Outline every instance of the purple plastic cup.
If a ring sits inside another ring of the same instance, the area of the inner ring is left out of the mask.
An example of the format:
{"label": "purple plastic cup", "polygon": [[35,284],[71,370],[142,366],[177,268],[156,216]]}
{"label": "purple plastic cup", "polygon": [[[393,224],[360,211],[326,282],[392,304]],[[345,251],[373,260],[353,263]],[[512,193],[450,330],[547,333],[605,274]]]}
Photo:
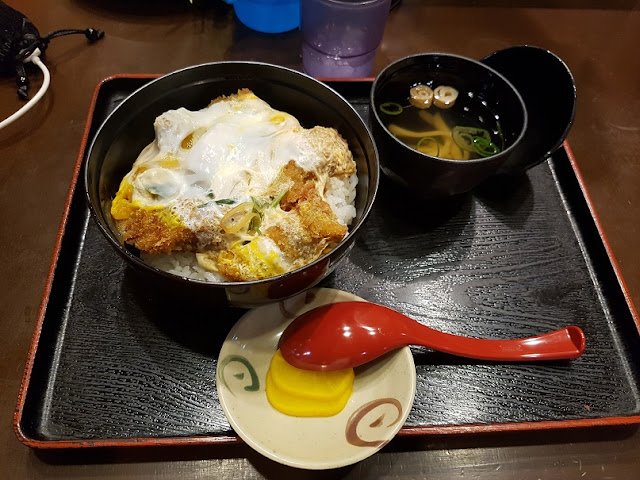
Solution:
{"label": "purple plastic cup", "polygon": [[301,20],[300,27],[303,37],[302,56],[304,69],[307,74],[317,77],[364,77],[369,76],[373,68],[376,50],[381,42],[387,17],[390,9],[391,0],[301,0]]}

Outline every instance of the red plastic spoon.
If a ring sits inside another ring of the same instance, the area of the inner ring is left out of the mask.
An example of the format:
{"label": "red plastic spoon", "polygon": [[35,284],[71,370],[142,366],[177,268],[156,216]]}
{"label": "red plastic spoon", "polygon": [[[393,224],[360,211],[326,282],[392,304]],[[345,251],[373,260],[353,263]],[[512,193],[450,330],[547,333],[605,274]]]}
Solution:
{"label": "red plastic spoon", "polygon": [[328,371],[358,366],[373,360],[391,350],[408,345],[419,345],[435,350],[459,356],[483,360],[502,361],[529,361],[575,359],[583,353],[585,346],[585,335],[578,326],[571,326],[535,337],[505,340],[468,338],[441,332],[425,326],[398,312],[380,305],[363,302],[343,302],[322,306],[311,310],[296,318],[283,332],[279,344],[282,355],[288,363],[300,369]]}

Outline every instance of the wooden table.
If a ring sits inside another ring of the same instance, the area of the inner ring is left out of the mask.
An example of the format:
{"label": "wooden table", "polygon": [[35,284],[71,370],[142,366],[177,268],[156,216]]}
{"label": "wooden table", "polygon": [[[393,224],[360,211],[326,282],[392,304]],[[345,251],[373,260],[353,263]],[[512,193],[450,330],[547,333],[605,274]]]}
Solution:
{"label": "wooden table", "polygon": [[[635,426],[472,436],[399,437],[380,453],[356,465],[333,472],[294,471],[263,458],[245,446],[35,452],[19,443],[12,430],[13,414],[48,269],[93,90],[100,80],[117,73],[165,73],[193,64],[221,60],[258,60],[301,69],[299,31],[276,35],[257,34],[238,23],[231,8],[217,0],[192,7],[187,0],[60,0],[48,2],[8,0],[9,4],[26,14],[43,33],[60,28],[101,28],[108,32],[104,40],[88,47],[82,38],[67,37],[51,43],[45,59],[53,77],[49,92],[30,113],[0,133],[0,293],[0,334],[0,478],[335,478],[381,478],[628,479],[640,477],[640,433]],[[640,4],[636,1],[529,1],[525,2],[444,0],[435,1],[405,0],[390,15],[373,74],[401,56],[424,51],[442,51],[478,58],[509,45],[528,44],[546,47],[564,59],[574,73],[578,91],[577,117],[569,138],[585,182],[635,304],[640,306],[640,256],[636,253],[640,229],[640,62]],[[13,78],[0,79],[0,119],[19,108]],[[32,93],[40,86],[40,75],[33,74]]]}

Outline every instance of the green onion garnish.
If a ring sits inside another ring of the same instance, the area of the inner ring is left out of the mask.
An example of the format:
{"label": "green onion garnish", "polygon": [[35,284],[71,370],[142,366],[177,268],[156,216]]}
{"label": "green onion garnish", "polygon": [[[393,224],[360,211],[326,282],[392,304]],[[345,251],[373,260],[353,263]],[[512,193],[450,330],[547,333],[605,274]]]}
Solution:
{"label": "green onion garnish", "polygon": [[[501,150],[496,144],[492,142],[490,132],[484,129],[475,127],[456,126],[452,130],[452,137],[457,146],[467,151],[476,153],[481,156],[486,157],[494,155],[500,152]],[[501,134],[500,127],[498,123],[498,129]]]}
{"label": "green onion garnish", "polygon": [[288,189],[285,189],[283,192],[276,197],[274,199],[271,203],[270,205],[273,209],[274,208],[280,204],[280,202],[285,195],[288,191]]}
{"label": "green onion garnish", "polygon": [[402,113],[403,109],[402,105],[392,102],[387,102],[380,105],[380,111],[381,111],[386,114],[391,115],[398,115]]}
{"label": "green onion garnish", "polygon": [[480,155],[486,157],[494,155],[500,152],[499,147],[489,140],[482,137],[474,137],[473,142],[474,151]]}
{"label": "green onion garnish", "polygon": [[422,137],[418,142],[416,148],[419,149],[424,143],[428,142],[432,142],[436,144],[436,154],[433,156],[439,156],[440,152],[440,145],[438,141],[433,137]]}
{"label": "green onion garnish", "polygon": [[254,204],[253,209],[254,213],[256,213],[260,215],[262,215],[262,211],[264,207],[264,202],[252,196],[251,197],[252,203]]}
{"label": "green onion garnish", "polygon": [[261,218],[258,216],[254,216],[251,220],[248,227],[248,231],[254,230],[258,235],[261,235],[261,232],[259,228],[261,224]]}
{"label": "green onion garnish", "polygon": [[[199,205],[198,204],[196,208],[203,208],[213,203],[220,205],[224,204],[225,205],[230,205],[236,203],[236,200],[230,199],[219,199],[221,200],[216,200],[211,202],[207,202]],[[207,197],[212,198],[214,198],[213,197],[209,195],[214,195],[212,194],[207,194]]]}
{"label": "green onion garnish", "polygon": [[482,137],[490,141],[491,137],[489,131],[485,129],[477,127],[472,127],[458,126],[453,129],[457,129],[462,132],[467,133],[475,137]]}
{"label": "green onion garnish", "polygon": [[452,131],[452,137],[457,146],[466,151],[473,152],[473,136],[469,133],[462,130],[461,127],[454,127]]}

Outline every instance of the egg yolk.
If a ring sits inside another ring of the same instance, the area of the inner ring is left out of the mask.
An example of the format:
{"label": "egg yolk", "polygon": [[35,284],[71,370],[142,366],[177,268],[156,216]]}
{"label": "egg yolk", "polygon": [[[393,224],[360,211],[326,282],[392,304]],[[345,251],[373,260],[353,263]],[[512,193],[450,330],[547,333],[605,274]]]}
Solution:
{"label": "egg yolk", "polygon": [[277,350],[271,362],[266,379],[266,395],[271,405],[277,410],[287,415],[302,417],[328,417],[338,414],[345,406],[353,391],[354,373],[353,368],[327,372],[302,370],[292,366],[286,362],[279,350]]}
{"label": "egg yolk", "polygon": [[121,220],[130,217],[134,210],[140,207],[132,202],[133,190],[133,186],[124,178],[116,195],[112,202],[111,213],[115,220]]}
{"label": "egg yolk", "polygon": [[285,272],[285,271],[276,252],[263,252],[260,246],[257,238],[244,245],[240,242],[234,245],[231,249],[220,252],[218,259],[218,265],[219,271],[230,278],[260,279],[267,278],[279,275]]}

